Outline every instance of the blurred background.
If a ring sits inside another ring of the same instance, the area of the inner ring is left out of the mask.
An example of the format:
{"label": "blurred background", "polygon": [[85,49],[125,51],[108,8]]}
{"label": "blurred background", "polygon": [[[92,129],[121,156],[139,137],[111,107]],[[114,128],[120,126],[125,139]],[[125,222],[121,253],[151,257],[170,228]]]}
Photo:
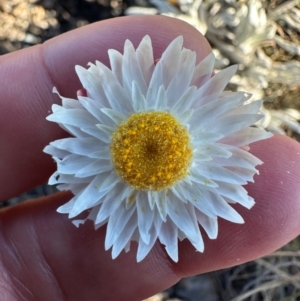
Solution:
{"label": "blurred background", "polygon": [[[81,26],[104,19],[127,15],[149,15],[161,14],[184,20],[192,25],[205,35],[212,46],[216,59],[216,70],[220,70],[232,64],[239,64],[239,70],[228,85],[231,90],[251,91],[254,99],[263,99],[265,118],[257,125],[271,131],[287,135],[300,142],[300,0],[285,1],[281,0],[246,0],[242,1],[234,0],[67,0],[0,0],[0,55],[37,44],[62,33]],[[265,257],[233,268],[184,279],[168,290],[150,298],[146,301],[246,301],[295,301],[300,300],[300,240],[299,237],[281,249]],[[52,193],[55,188],[43,185],[3,203],[1,207],[12,205],[28,199]]]}

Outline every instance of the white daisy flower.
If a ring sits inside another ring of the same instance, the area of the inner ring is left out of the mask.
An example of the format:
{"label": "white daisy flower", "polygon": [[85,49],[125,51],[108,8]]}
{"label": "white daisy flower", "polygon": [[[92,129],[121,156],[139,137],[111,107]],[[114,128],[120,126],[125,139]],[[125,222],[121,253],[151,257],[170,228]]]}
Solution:
{"label": "white daisy flower", "polygon": [[100,62],[90,64],[88,69],[76,65],[76,71],[88,97],[78,96],[78,100],[61,97],[63,106],[52,105],[53,113],[47,119],[58,124],[73,136],[50,143],[44,151],[52,156],[57,164],[57,171],[50,177],[49,184],[58,184],[58,190],[70,190],[75,195],[69,202],[58,208],[57,212],[67,214],[71,220],[83,212],[87,213],[85,219],[72,221],[77,226],[89,219],[93,221],[96,229],[107,223],[105,250],[112,248],[112,257],[116,258],[123,249],[129,250],[131,241],[138,242],[137,261],[141,261],[149,252],[157,240],[165,245],[166,251],[174,261],[178,262],[178,240],[188,239],[198,252],[203,252],[204,246],[199,224],[211,239],[216,239],[218,232],[218,217],[237,223],[243,223],[243,218],[229,205],[236,202],[249,209],[254,205],[254,201],[242,186],[253,181],[253,176],[258,172],[254,166],[263,163],[247,151],[248,144],[263,139],[269,138],[272,134],[250,126],[263,117],[259,112],[261,100],[247,104],[250,94],[222,91],[238,68],[232,66],[212,76],[214,61],[212,53],[196,66],[196,53],[183,47],[183,37],[178,37],[167,47],[158,63],[154,63],[152,44],[149,36],[145,36],[136,50],[129,40],[125,41],[124,54],[112,49],[108,51],[111,66],[111,70]]}

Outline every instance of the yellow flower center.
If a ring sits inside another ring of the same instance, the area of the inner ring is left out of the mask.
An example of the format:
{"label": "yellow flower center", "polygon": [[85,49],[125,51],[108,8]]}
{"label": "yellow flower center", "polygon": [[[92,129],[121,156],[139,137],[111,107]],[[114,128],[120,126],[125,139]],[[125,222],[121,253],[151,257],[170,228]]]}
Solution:
{"label": "yellow flower center", "polygon": [[117,173],[123,180],[136,189],[145,190],[153,190],[158,191],[170,187],[187,175],[192,156],[192,150],[190,146],[190,140],[188,132],[171,113],[155,111],[154,112],[140,113],[133,114],[120,125],[117,130],[113,133],[111,145],[111,159]]}

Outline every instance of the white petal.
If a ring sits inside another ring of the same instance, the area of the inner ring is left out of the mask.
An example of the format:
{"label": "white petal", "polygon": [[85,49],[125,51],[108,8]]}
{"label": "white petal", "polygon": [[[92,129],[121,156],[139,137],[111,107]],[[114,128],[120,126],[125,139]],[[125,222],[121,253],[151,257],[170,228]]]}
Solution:
{"label": "white petal", "polygon": [[197,90],[195,86],[194,86],[187,88],[184,92],[184,94],[180,97],[178,101],[175,101],[179,98],[170,98],[168,99],[171,110],[171,113],[175,115],[180,114],[185,111],[189,109],[194,98],[194,96]]}
{"label": "white petal", "polygon": [[168,214],[176,226],[185,234],[187,238],[191,241],[197,242],[198,238],[197,230],[198,231],[200,230],[195,228],[192,222],[183,202],[175,196],[171,199],[173,200],[168,200]]}
{"label": "white petal", "polygon": [[135,112],[141,112],[146,111],[148,110],[148,106],[145,98],[140,89],[138,85],[134,80],[132,83],[132,102],[133,108]]}
{"label": "white petal", "polygon": [[254,166],[262,164],[263,162],[259,159],[247,151],[241,149],[233,146],[227,145],[221,145],[229,151],[234,155],[241,158],[246,161],[250,164]]}
{"label": "white petal", "polygon": [[119,52],[118,51],[113,49],[109,49],[108,52],[109,57],[110,61],[111,68],[113,73],[115,77],[119,82],[122,86],[123,81],[122,76],[122,65],[123,55]]}
{"label": "white petal", "polygon": [[109,106],[109,103],[105,94],[103,85],[98,83],[100,82],[101,84],[102,80],[102,79],[96,76],[91,72],[82,67],[77,65],[75,68],[77,74],[81,82],[83,87],[85,88],[87,92],[87,96],[97,102],[105,106]]}
{"label": "white petal", "polygon": [[127,254],[130,250],[131,241],[130,241],[125,245],[124,249]]}
{"label": "white petal", "polygon": [[163,85],[163,72],[161,62],[160,64],[160,60],[155,67],[149,85],[146,96],[146,101],[149,107],[149,108],[153,108],[155,104],[157,97],[158,91],[160,86]]}
{"label": "white petal", "polygon": [[98,189],[101,190],[107,190],[114,189],[115,185],[120,182],[120,178],[117,175],[114,170],[113,170],[105,180],[100,183],[99,182]]}
{"label": "white petal", "polygon": [[148,244],[147,244],[140,238],[138,243],[137,258],[137,262],[139,262],[145,258],[150,251],[154,245],[155,241],[156,241],[157,237],[156,231],[154,226],[152,226],[149,232],[150,234],[150,240]]}
{"label": "white petal", "polygon": [[70,154],[70,152],[65,150],[59,149],[50,144],[51,145],[47,145],[43,150],[43,152],[44,152],[53,156],[54,157],[60,158],[61,159]]}
{"label": "white petal", "polygon": [[71,191],[74,195],[78,195],[82,191],[89,185],[87,183],[83,183],[77,184],[79,183],[74,184],[70,184],[66,183],[64,184],[60,184],[55,187],[60,191]]}
{"label": "white petal", "polygon": [[244,99],[242,94],[238,95],[234,95],[236,94],[225,97],[218,98],[214,100],[213,99],[208,103],[202,105],[196,109],[194,115],[189,122],[193,131],[203,128],[206,124],[214,122],[218,116],[229,110],[231,110],[242,103],[243,103]]}
{"label": "white petal", "polygon": [[96,204],[97,204],[102,197],[107,193],[107,190],[99,190],[99,185],[106,179],[108,174],[106,173],[102,173],[104,174],[97,175],[84,191],[82,192],[76,201],[74,206],[73,207],[73,208],[69,214],[69,218],[72,218],[78,215],[85,210],[91,208]]}
{"label": "white petal", "polygon": [[157,210],[157,208],[154,208],[154,215],[153,222],[157,235],[159,235],[161,227],[163,221],[160,216],[160,215]]}
{"label": "white petal", "polygon": [[53,157],[57,164],[57,169],[60,173],[69,174],[75,174],[78,170],[83,168],[88,165],[94,162],[94,160],[88,157],[74,154],[72,154],[65,157],[61,160],[57,157]]}
{"label": "white petal", "polygon": [[237,65],[235,65],[227,68],[219,72],[209,79],[204,85],[200,87],[198,91],[197,90],[196,98],[200,99],[204,96],[211,95],[220,95],[230,80],[232,76],[236,73],[237,69]]}
{"label": "white petal", "polygon": [[216,182],[220,185],[218,186],[220,187],[216,188],[217,193],[218,193],[227,198],[235,202],[240,204],[248,209],[250,209],[255,203],[253,199],[254,198],[249,197],[248,193],[245,188],[239,185],[229,183],[221,182]]}
{"label": "white petal", "polygon": [[217,217],[213,218],[206,215],[200,211],[198,210],[196,210],[196,216],[198,221],[202,227],[203,227],[207,234],[210,239],[216,239],[218,234],[218,226]]}
{"label": "white petal", "polygon": [[177,233],[178,231],[177,227],[173,224],[171,220],[168,219],[167,221],[163,223],[159,234],[159,239],[161,243],[165,245],[165,248],[167,252],[174,262],[178,262],[178,237]]}
{"label": "white petal", "polygon": [[[225,148],[224,149],[223,145],[217,144],[201,144],[200,141],[194,140],[193,139],[193,143],[196,147],[196,149],[195,151],[208,156],[213,157],[218,157],[227,158],[231,157],[232,153]],[[199,143],[200,145],[197,144]]]}
{"label": "white petal", "polygon": [[105,241],[105,250],[107,250],[115,243],[117,239],[120,235],[122,231],[125,227],[135,210],[134,206],[129,209],[126,209],[124,204],[122,204],[118,209],[118,210],[113,212],[109,218],[108,224],[107,225],[107,229]]}
{"label": "white petal", "polygon": [[97,123],[97,119],[93,117],[90,113],[84,110],[78,109],[71,109],[67,110],[62,110],[50,115],[45,118],[49,121],[55,122],[63,124],[70,125],[81,128],[82,127],[86,127],[95,125]]}
{"label": "white petal", "polygon": [[110,140],[110,136],[97,128],[96,125],[92,127],[89,127],[81,128],[82,131],[88,134],[93,137],[98,139],[98,143],[100,148],[104,148],[107,147],[108,143]]}
{"label": "white petal", "polygon": [[108,103],[109,101],[109,106],[106,107],[110,107],[114,110],[124,114],[127,114],[132,111],[132,108],[130,98],[130,94],[127,93],[120,84],[113,74],[105,65],[98,61],[96,61],[96,64],[99,69],[101,73],[102,79],[102,84]]}
{"label": "white petal", "polygon": [[106,108],[102,108],[101,111],[105,114],[117,125],[118,125],[124,121],[126,117],[121,113],[118,112],[111,109]]}
{"label": "white petal", "polygon": [[157,201],[156,199],[156,204],[157,208],[162,220],[163,220],[165,223],[168,212],[168,198],[166,196],[166,190],[163,190],[157,193],[158,197]]}
{"label": "white petal", "polygon": [[[227,168],[232,166],[235,167],[242,167],[254,171],[255,174],[257,171],[255,167],[256,166],[251,165],[247,162],[239,157],[233,156],[229,158],[214,158],[213,161],[216,164],[220,166],[225,167]],[[201,164],[201,163],[202,162],[198,163]]]}
{"label": "white petal", "polygon": [[178,230],[178,238],[181,242],[182,241],[185,239],[186,239],[186,237],[184,233],[179,229]]}
{"label": "white petal", "polygon": [[158,65],[161,65],[163,73],[163,85],[164,85],[166,89],[169,85],[176,72],[178,67],[179,59],[182,50],[183,42],[183,37],[179,36],[171,42],[167,48],[163,53],[161,58],[155,68],[156,69]]}
{"label": "white petal", "polygon": [[197,150],[194,150],[193,157],[193,162],[198,163],[200,163],[204,161],[210,161],[213,159],[210,156],[206,155],[196,151]]}
{"label": "white petal", "polygon": [[181,114],[178,115],[178,118],[181,123],[184,124],[189,120],[194,113],[194,110],[192,109],[190,109],[186,111]]}
{"label": "white petal", "polygon": [[[251,103],[241,106],[233,110],[227,112],[226,114],[227,116],[229,115],[246,114],[255,114],[259,112],[262,106],[263,102],[262,100],[255,100],[257,101],[252,101]],[[263,117],[263,116],[264,115],[260,116]]]}
{"label": "white petal", "polygon": [[215,63],[215,57],[213,53],[211,53],[205,57],[195,68],[195,69],[192,80],[192,85],[194,85],[198,87],[202,86],[205,83],[211,78],[213,71],[213,70]]}
{"label": "white petal", "polygon": [[267,139],[273,136],[272,133],[271,133],[259,128],[248,127],[243,129],[242,129],[231,134],[225,137],[218,142],[231,145],[238,147],[239,147],[251,144],[250,143],[262,140]]}
{"label": "white petal", "polygon": [[190,174],[189,177],[191,181],[202,184],[209,187],[218,187],[218,185],[213,181],[211,179],[204,176],[203,175],[201,172],[201,171],[197,166],[193,166],[190,170]]}
{"label": "white petal", "polygon": [[185,205],[191,220],[193,224],[195,229],[196,229],[198,238],[197,241],[191,241],[192,245],[196,248],[197,251],[202,252],[204,251],[204,244],[202,236],[200,232],[200,231],[197,219],[195,212],[195,207],[190,203],[188,203]]}
{"label": "white petal", "polygon": [[126,40],[124,46],[124,52],[122,66],[123,82],[123,86],[129,95],[131,95],[131,89],[133,80],[134,81],[136,81],[141,90],[141,91],[145,96],[147,89],[147,85],[144,79],[136,54],[135,50],[132,43],[128,40]]}
{"label": "white petal", "polygon": [[78,97],[79,101],[86,110],[99,121],[92,124],[99,123],[105,124],[109,126],[112,126],[113,124],[111,120],[102,112],[101,113],[101,108],[103,108],[103,105],[87,97],[79,96]]}
{"label": "white petal", "polygon": [[209,132],[201,130],[199,130],[191,133],[191,139],[194,144],[195,141],[195,145],[204,144],[209,144],[217,141],[224,137],[224,136],[218,133]]}
{"label": "white petal", "polygon": [[68,125],[64,125],[60,124],[60,125],[62,128],[73,136],[80,138],[84,138],[89,137],[89,135],[83,131],[81,130],[83,129],[74,126]]}
{"label": "white petal", "polygon": [[123,194],[122,195],[122,199],[126,199],[127,197],[131,195],[134,190],[131,186],[124,184]]}
{"label": "white petal", "polygon": [[97,230],[104,225],[106,225],[108,221],[108,219],[105,220],[100,223],[95,223],[94,226],[95,230]]}
{"label": "white petal", "polygon": [[106,196],[105,196],[101,207],[99,212],[98,213],[96,218],[95,223],[96,224],[100,223],[108,218],[122,203],[124,199],[124,188],[125,188],[123,183],[119,183],[117,184],[116,184],[115,188],[107,192]]}
{"label": "white petal", "polygon": [[59,111],[63,111],[66,109],[64,107],[56,104],[53,104],[51,107],[52,112],[55,113]]}
{"label": "white petal", "polygon": [[87,156],[91,153],[92,153],[102,148],[102,146],[101,141],[98,140],[94,138],[64,138],[50,143],[50,145],[56,148],[64,150],[74,154]]}
{"label": "white petal", "polygon": [[193,206],[197,208],[205,214],[211,217],[216,217],[213,206],[211,205],[209,200],[208,193],[205,186],[204,190],[201,186],[200,190],[197,185],[193,185],[193,190],[192,190],[185,184],[180,184],[183,188],[184,196]]}
{"label": "white petal", "polygon": [[167,97],[166,92],[164,88],[164,86],[160,86],[158,92],[158,93],[154,106],[154,110],[161,111],[165,111],[167,107]]}
{"label": "white petal", "polygon": [[115,259],[125,247],[126,245],[130,240],[137,226],[137,218],[135,213],[129,220],[126,224],[123,230],[119,231],[121,232],[117,239],[116,240],[113,245],[112,252],[112,259]]}
{"label": "white petal", "polygon": [[74,224],[78,229],[80,225],[85,223],[87,219],[82,219],[80,220],[72,220],[72,224]]}
{"label": "white petal", "polygon": [[79,169],[75,172],[75,176],[79,178],[83,178],[95,175],[112,170],[113,168],[113,167],[110,162],[111,161],[105,160],[96,160],[80,169]]}
{"label": "white petal", "polygon": [[88,215],[87,219],[92,220],[94,222],[99,211],[101,206],[101,204],[94,206],[90,211],[89,215]]}
{"label": "white petal", "polygon": [[145,82],[147,86],[149,85],[153,70],[154,70],[154,64],[153,51],[152,46],[151,39],[147,34],[142,40],[137,49],[136,50],[136,55],[143,75]]}
{"label": "white petal", "polygon": [[108,143],[110,142],[113,132],[114,134],[115,129],[111,127],[101,124],[96,124],[96,126],[101,133],[102,134],[99,139],[101,139],[103,142]]}
{"label": "white petal", "polygon": [[133,189],[132,187],[131,189],[131,193],[127,195],[125,202],[126,209],[128,209],[134,205],[136,204],[136,199],[138,192],[138,191]]}
{"label": "white petal", "polygon": [[221,166],[228,167],[232,166],[237,167],[241,167],[246,168],[251,170],[256,171],[255,165],[247,161],[241,156],[235,154],[231,154],[233,155],[229,158],[220,158],[214,157],[213,160],[214,163],[219,165]]}
{"label": "white petal", "polygon": [[66,109],[83,109],[83,107],[80,102],[76,99],[71,99],[63,97],[61,97],[62,102],[62,106]]}
{"label": "white petal", "polygon": [[114,127],[110,127],[102,124],[96,124],[97,128],[101,130],[101,131],[106,133],[110,136],[114,133],[115,129]]}
{"label": "white petal", "polygon": [[214,131],[224,135],[228,135],[240,130],[242,128],[247,127],[254,124],[262,118],[262,115],[243,114],[241,115],[225,116],[219,118],[213,122],[209,122],[204,128],[205,129]]}
{"label": "white petal", "polygon": [[244,223],[244,221],[242,217],[219,195],[215,192],[214,194],[209,192],[210,194],[210,199],[211,203],[214,208],[216,214],[221,217],[225,219],[234,223],[240,223],[240,224]]}
{"label": "white petal", "polygon": [[57,210],[57,212],[62,213],[69,213],[73,208],[75,203],[75,199],[74,196],[71,200],[63,205],[60,206]]}
{"label": "white petal", "polygon": [[[186,202],[186,198],[184,194],[184,192],[181,186],[182,184],[182,182],[181,182],[177,183],[178,184],[172,186],[171,188],[170,186],[170,191],[172,191],[173,194],[178,198],[184,202]],[[168,192],[168,196],[169,194],[170,192]]]}
{"label": "white petal", "polygon": [[158,194],[157,193],[150,190],[146,193],[148,194],[148,199],[151,210],[153,210],[158,198]]}
{"label": "white petal", "polygon": [[101,159],[110,160],[110,149],[107,147],[103,147],[103,148],[98,150],[94,152],[89,154],[89,157],[92,158]]}
{"label": "white petal", "polygon": [[150,107],[153,107],[157,96],[158,89],[162,84],[166,89],[177,71],[178,63],[178,58],[182,49],[183,41],[182,35],[173,40],[164,52],[161,58],[155,67],[153,73],[148,89],[146,98],[148,103]]}
{"label": "white petal", "polygon": [[149,231],[153,221],[154,213],[151,209],[147,198],[147,194],[144,192],[139,192],[137,195],[136,202],[138,218],[138,226],[140,235],[143,241],[147,244],[149,244],[150,240],[150,238]]}
{"label": "white petal", "polygon": [[[75,99],[67,98],[60,95],[56,87],[53,87],[52,92],[58,94],[62,101],[62,106],[66,109],[71,109],[75,108],[82,109],[82,107],[80,103]],[[53,108],[54,104],[52,107]]]}
{"label": "white petal", "polygon": [[55,172],[49,179],[48,184],[51,185],[55,185],[61,183],[79,184],[86,183],[90,183],[93,179],[94,177],[81,178],[77,178],[72,175],[61,174],[57,172]]}
{"label": "white petal", "polygon": [[[187,202],[191,196],[195,196],[196,193],[197,195],[197,192],[193,190],[190,189],[193,188],[194,183],[188,178],[190,178],[188,175],[187,177],[182,180],[184,181],[181,181],[175,185],[170,189],[183,203],[187,203]],[[187,193],[187,191],[191,192],[192,193]],[[185,180],[188,179],[187,181]]]}
{"label": "white petal", "polygon": [[196,167],[202,175],[212,180],[216,180],[230,183],[234,184],[238,184],[242,185],[247,184],[247,180],[244,178],[229,170],[229,167],[225,168],[216,164],[211,161],[209,162],[203,162]]}
{"label": "white petal", "polygon": [[257,170],[250,169],[239,167],[233,166],[229,166],[225,168],[229,170],[241,178],[248,182],[254,182],[253,178],[255,174],[259,174],[259,171]]}
{"label": "white petal", "polygon": [[196,53],[191,51],[187,49],[182,49],[178,64],[178,71],[180,72],[176,72],[171,80],[166,92],[168,100],[169,99],[173,99],[180,98],[186,90],[190,85],[193,75],[195,67],[196,57]]}
{"label": "white petal", "polygon": [[97,78],[102,79],[102,75],[100,71],[94,63],[89,62],[87,65],[88,65],[88,68],[87,69],[89,73],[90,73]]}

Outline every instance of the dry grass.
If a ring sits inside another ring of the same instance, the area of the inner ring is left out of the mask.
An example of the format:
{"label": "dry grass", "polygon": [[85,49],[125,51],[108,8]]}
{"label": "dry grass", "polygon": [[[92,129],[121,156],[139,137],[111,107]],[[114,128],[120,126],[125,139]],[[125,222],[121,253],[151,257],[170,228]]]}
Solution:
{"label": "dry grass", "polygon": [[[300,300],[300,239],[298,238],[280,250],[261,259],[219,272],[211,273],[207,275],[214,282],[214,287],[211,291],[211,296],[190,295],[186,291],[186,299],[176,299],[176,287],[172,289],[173,300],[169,298],[169,292],[157,295],[148,301],[174,300],[195,301],[217,300],[224,301],[295,301]],[[6,53],[38,43],[62,31],[61,26],[67,27],[65,23],[71,24],[69,29],[88,23],[88,18],[76,15],[72,15],[72,11],[60,5],[60,1],[56,1],[58,6],[46,7],[44,1],[24,0],[0,0],[0,53]],[[275,110],[289,108],[300,110],[300,84],[269,83],[268,87],[263,91],[266,107]],[[300,56],[290,54],[275,43],[270,42],[263,47],[264,53],[275,62],[287,62],[292,59],[300,62]],[[6,202],[1,206],[12,205],[25,200],[54,192],[47,186],[40,186],[32,191]],[[300,45],[300,32],[293,31],[283,25],[277,27],[277,34],[283,39]],[[112,16],[120,13],[120,8],[133,2],[125,1],[101,1],[102,5],[109,7],[116,6],[116,10],[106,16]],[[263,1],[264,7],[270,10],[285,2],[282,0],[273,0],[269,1]],[[287,127],[283,127],[288,135],[299,138],[295,133]],[[188,281],[198,281],[192,276]],[[89,5],[86,0],[80,2]]]}
{"label": "dry grass", "polygon": [[300,252],[294,249],[293,245],[299,244],[299,239],[297,239],[289,245],[285,246],[282,251],[275,252],[265,257],[235,268],[233,274],[228,279],[228,288],[231,293],[230,300],[235,301],[249,300],[250,301],[257,301],[261,300],[266,301],[272,300],[276,301],[291,300],[299,300],[300,294]]}

